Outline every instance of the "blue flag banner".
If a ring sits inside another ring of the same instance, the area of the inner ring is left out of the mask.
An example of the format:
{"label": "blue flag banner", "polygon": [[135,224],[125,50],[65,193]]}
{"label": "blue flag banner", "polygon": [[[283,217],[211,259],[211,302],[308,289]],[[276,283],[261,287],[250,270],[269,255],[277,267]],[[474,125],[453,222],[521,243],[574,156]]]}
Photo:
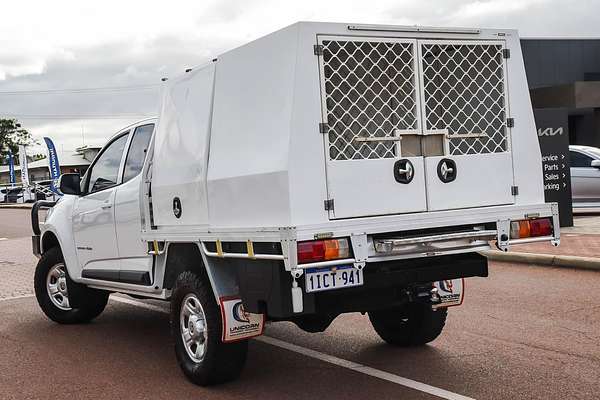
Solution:
{"label": "blue flag banner", "polygon": [[13,155],[11,151],[9,149],[8,154],[9,176],[9,181],[12,185],[16,183],[16,177],[15,173]]}
{"label": "blue flag banner", "polygon": [[53,192],[57,194],[61,194],[60,193],[56,185],[58,180],[60,176],[60,168],[59,164],[58,157],[54,144],[50,138],[44,136],[44,140],[47,146],[48,150],[48,156],[51,185],[50,187]]}

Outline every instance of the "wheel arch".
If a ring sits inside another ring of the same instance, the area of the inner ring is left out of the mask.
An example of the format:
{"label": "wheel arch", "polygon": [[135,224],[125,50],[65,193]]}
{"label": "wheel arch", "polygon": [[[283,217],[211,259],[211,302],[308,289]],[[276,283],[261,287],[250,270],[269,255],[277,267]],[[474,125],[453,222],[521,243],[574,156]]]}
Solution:
{"label": "wheel arch", "polygon": [[58,247],[61,248],[60,243],[57,236],[54,232],[50,231],[45,231],[41,239],[41,250],[42,254],[54,247]]}
{"label": "wheel arch", "polygon": [[236,272],[234,268],[227,268],[227,260],[211,258],[206,256],[202,250],[199,242],[171,242],[167,246],[163,284],[163,288],[172,290],[178,276],[183,272],[190,271],[201,274],[205,271],[208,278],[218,304],[220,298],[228,296],[238,296],[239,292]]}
{"label": "wheel arch", "polygon": [[76,196],[66,195],[52,208],[52,212],[48,214],[45,221],[41,226],[40,252],[43,254],[53,247],[58,246],[60,249],[67,268],[68,273],[72,280],[79,281],[81,274],[81,268],[78,261],[72,227],[72,216],[74,204],[77,200]]}
{"label": "wheel arch", "polygon": [[205,267],[199,247],[193,243],[169,243],[167,249],[163,287],[167,289],[172,289],[178,276],[184,271],[200,272],[205,269]]}
{"label": "wheel arch", "polygon": [[40,251],[42,255],[53,248],[58,248],[62,254],[66,267],[68,273],[71,279],[78,282],[78,275],[80,271],[78,267],[78,262],[75,250],[73,246],[69,248],[59,233],[52,227],[46,226],[41,236],[40,243]]}

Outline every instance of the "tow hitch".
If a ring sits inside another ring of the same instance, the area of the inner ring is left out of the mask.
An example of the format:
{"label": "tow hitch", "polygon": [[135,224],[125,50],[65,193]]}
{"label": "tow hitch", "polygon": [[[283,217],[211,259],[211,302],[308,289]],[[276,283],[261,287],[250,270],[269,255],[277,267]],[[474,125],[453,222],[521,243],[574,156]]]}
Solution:
{"label": "tow hitch", "polygon": [[434,309],[461,305],[464,297],[464,279],[460,278],[459,279],[445,280],[433,282],[430,286],[422,286],[416,287],[412,290],[407,290],[406,294],[410,302],[419,302],[429,304]]}

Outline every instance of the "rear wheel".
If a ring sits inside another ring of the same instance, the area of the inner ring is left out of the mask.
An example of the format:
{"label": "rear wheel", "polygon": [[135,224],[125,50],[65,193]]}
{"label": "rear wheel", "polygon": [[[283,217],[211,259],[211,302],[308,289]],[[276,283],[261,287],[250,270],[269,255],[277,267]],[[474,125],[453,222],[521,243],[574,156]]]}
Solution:
{"label": "rear wheel", "polygon": [[[83,323],[88,322],[100,315],[106,306],[109,296],[108,292],[92,289],[72,281],[69,277],[60,249],[56,247],[50,249],[43,254],[36,268],[34,279],[35,294],[39,305],[46,316],[57,323],[66,324]],[[75,293],[77,294],[77,299],[69,296]]]}
{"label": "rear wheel", "polygon": [[178,363],[189,380],[196,384],[204,386],[222,383],[236,379],[240,375],[246,360],[248,345],[247,340],[231,343],[223,343],[221,339],[222,331],[222,320],[219,306],[217,304],[206,274],[197,275],[189,270],[180,274],[176,281],[171,300],[171,327]]}
{"label": "rear wheel", "polygon": [[432,341],[440,335],[445,325],[447,314],[447,308],[433,310],[429,304],[419,303],[409,303],[401,307],[392,309],[369,312],[369,318],[373,327],[379,336],[385,341],[390,344],[400,346],[414,346],[423,345]]}

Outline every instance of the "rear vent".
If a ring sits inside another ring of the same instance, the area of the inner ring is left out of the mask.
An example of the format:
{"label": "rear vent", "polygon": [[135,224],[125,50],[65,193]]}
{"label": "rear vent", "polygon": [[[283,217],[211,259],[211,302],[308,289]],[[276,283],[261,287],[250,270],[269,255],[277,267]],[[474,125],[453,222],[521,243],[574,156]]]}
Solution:
{"label": "rear vent", "polygon": [[323,45],[323,63],[325,83],[325,98],[328,124],[329,158],[334,160],[395,158],[397,154],[395,142],[356,141],[355,138],[382,138],[394,136],[396,130],[415,130],[417,126],[417,114],[414,55],[414,43],[370,41],[341,41],[324,40]]}
{"label": "rear vent", "polygon": [[[386,39],[379,40],[341,37],[337,40],[323,40],[318,52],[321,56],[324,100],[324,112],[326,116],[329,160],[343,160],[395,158],[400,156],[400,136],[404,135],[402,146],[409,146],[409,135],[431,132],[447,134],[449,156],[507,152],[507,141],[504,67],[506,50],[501,42]],[[421,74],[415,74],[419,64]]]}
{"label": "rear vent", "polygon": [[425,112],[425,130],[447,129],[450,140],[450,155],[456,155],[507,152],[506,130],[503,45],[499,44],[448,44],[439,41],[422,43],[421,47]]}

